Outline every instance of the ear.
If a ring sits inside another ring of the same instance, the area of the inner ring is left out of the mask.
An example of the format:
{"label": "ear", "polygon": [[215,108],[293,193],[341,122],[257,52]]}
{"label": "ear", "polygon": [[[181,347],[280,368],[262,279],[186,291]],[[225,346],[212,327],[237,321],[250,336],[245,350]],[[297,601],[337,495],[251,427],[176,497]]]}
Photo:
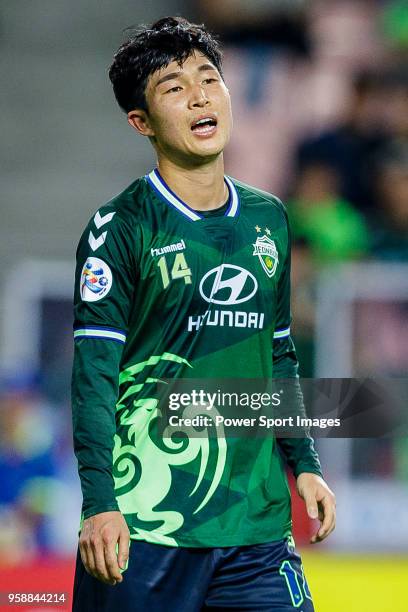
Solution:
{"label": "ear", "polygon": [[150,137],[154,136],[154,132],[151,126],[149,118],[147,113],[143,110],[139,109],[135,109],[128,113],[127,118],[129,125],[137,131],[141,135]]}

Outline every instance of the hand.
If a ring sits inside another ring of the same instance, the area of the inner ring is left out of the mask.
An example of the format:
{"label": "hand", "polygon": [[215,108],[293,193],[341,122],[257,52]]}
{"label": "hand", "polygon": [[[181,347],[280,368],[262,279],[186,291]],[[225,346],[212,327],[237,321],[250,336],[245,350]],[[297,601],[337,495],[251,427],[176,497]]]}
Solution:
{"label": "hand", "polygon": [[[114,585],[118,582],[122,582],[123,578],[119,568],[124,569],[129,553],[129,530],[122,514],[118,511],[110,511],[97,514],[84,520],[79,540],[79,547],[82,561],[87,572],[106,584]],[[116,547],[118,543],[118,554],[116,554]]]}
{"label": "hand", "polygon": [[326,483],[321,477],[315,474],[303,472],[297,478],[297,491],[301,498],[304,499],[309,517],[313,519],[319,518],[321,525],[317,533],[309,540],[313,544],[322,541],[334,530],[336,518],[336,507],[335,496]]}

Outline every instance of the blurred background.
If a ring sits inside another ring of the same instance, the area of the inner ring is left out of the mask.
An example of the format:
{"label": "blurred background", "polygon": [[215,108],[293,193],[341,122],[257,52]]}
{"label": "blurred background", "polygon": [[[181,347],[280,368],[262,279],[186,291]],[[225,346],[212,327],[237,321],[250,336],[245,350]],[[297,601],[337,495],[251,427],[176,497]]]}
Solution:
{"label": "blurred background", "polygon": [[[81,498],[72,443],[69,391],[72,354],[72,294],[75,250],[81,231],[94,211],[136,178],[153,168],[155,161],[150,145],[130,130],[113,97],[106,71],[126,27],[175,13],[206,24],[219,35],[224,46],[225,78],[233,100],[234,134],[225,156],[227,174],[278,195],[287,204],[293,235],[293,329],[303,377],[408,377],[408,4],[403,0],[155,0],[143,5],[133,1],[20,0],[0,6],[0,64],[3,76],[0,95],[1,147],[0,306],[1,327],[0,420],[0,589],[71,591]],[[308,522],[302,505],[294,494],[295,538],[302,551],[317,612],[406,611],[404,591],[408,567],[408,439],[403,437],[375,439],[317,440],[325,474],[338,499],[338,529],[319,548],[308,546],[308,538],[316,527]]]}

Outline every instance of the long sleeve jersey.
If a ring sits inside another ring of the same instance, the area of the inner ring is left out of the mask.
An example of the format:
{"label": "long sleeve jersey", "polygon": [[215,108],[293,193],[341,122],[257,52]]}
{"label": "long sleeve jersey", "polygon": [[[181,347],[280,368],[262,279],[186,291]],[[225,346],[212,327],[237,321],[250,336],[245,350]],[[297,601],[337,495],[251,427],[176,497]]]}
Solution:
{"label": "long sleeve jersey", "polygon": [[[272,435],[253,439],[225,436],[220,429],[207,427],[200,435],[175,439],[155,436],[155,425],[163,413],[157,388],[167,380],[190,378],[202,380],[296,378],[298,365],[290,331],[290,239],[286,211],[278,198],[225,176],[230,198],[222,208],[206,213],[194,210],[173,193],[156,169],[138,180],[93,215],[78,245],[74,303],[75,315],[74,332],[75,348],[72,387],[74,445],[83,494],[82,520],[103,511],[120,510],[126,519],[132,539],[177,546],[236,546],[277,540],[289,536],[292,528],[289,490],[283,457],[296,476],[305,471],[321,475],[320,463],[311,437],[277,439]],[[299,412],[305,410],[299,393]]]}

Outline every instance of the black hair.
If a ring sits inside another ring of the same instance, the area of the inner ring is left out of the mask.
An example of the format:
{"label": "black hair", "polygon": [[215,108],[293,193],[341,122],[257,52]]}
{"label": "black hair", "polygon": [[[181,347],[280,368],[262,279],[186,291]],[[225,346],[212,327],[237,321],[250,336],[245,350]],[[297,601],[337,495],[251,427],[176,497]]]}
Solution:
{"label": "black hair", "polygon": [[123,111],[127,113],[136,108],[140,108],[148,112],[145,94],[146,86],[149,76],[156,71],[165,67],[173,61],[177,61],[180,66],[196,50],[204,54],[217,69],[223,79],[222,66],[222,55],[218,41],[203,25],[193,24],[181,17],[166,17],[157,21],[150,26],[142,26],[125,42],[119,48],[109,69],[109,75],[117,102]]}

